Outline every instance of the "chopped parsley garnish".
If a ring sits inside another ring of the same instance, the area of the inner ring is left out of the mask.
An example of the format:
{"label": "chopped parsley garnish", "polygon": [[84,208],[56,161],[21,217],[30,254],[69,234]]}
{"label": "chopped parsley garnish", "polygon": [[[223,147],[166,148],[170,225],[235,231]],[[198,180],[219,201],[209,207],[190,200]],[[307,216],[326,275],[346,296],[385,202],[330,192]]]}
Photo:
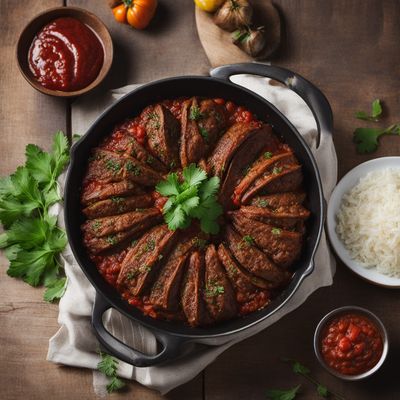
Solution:
{"label": "chopped parsley garnish", "polygon": [[275,175],[280,174],[282,171],[282,167],[274,167],[272,173]]}
{"label": "chopped parsley garnish", "polygon": [[152,251],[155,249],[156,244],[154,239],[151,239],[147,241],[144,247],[144,250],[145,252]]}
{"label": "chopped parsley garnish", "polygon": [[112,159],[107,159],[106,162],[106,167],[109,171],[110,170],[114,172],[118,172],[121,168],[121,165],[119,163]]}
{"label": "chopped parsley garnish", "polygon": [[138,271],[136,269],[135,271],[131,271],[127,273],[126,278],[129,280],[133,279],[138,275]]}
{"label": "chopped parsley garnish", "polygon": [[199,130],[202,137],[207,141],[209,137],[209,133],[208,133],[207,129],[203,128],[204,127],[199,127]]}
{"label": "chopped parsley garnish", "polygon": [[271,233],[274,235],[280,235],[281,233],[281,229],[276,227],[274,227],[271,229]]}
{"label": "chopped parsley garnish", "polygon": [[216,283],[212,281],[208,281],[206,286],[205,291],[206,297],[214,297],[224,293],[224,286],[216,284]]}
{"label": "chopped parsley garnish", "polygon": [[106,241],[111,245],[115,245],[117,243],[117,239],[116,235],[110,235],[106,237]]}
{"label": "chopped parsley garnish", "polygon": [[148,119],[152,122],[150,122],[151,127],[155,129],[159,129],[161,125],[159,115],[155,112],[151,112],[147,114]]}
{"label": "chopped parsley garnish", "polygon": [[136,176],[139,176],[141,173],[141,168],[135,165],[130,161],[129,160],[126,164],[126,169],[131,172]]}
{"label": "chopped parsley garnish", "polygon": [[98,220],[96,220],[92,222],[91,226],[93,230],[97,231],[101,226],[102,225],[100,221]]}
{"label": "chopped parsley garnish", "polygon": [[124,198],[120,197],[113,197],[111,198],[112,202],[117,203],[117,204],[123,202],[124,200]]}
{"label": "chopped parsley garnish", "polygon": [[189,117],[190,120],[197,121],[203,118],[203,113],[201,113],[200,108],[197,106],[192,106],[190,110]]}
{"label": "chopped parsley garnish", "polygon": [[168,197],[163,209],[164,218],[170,230],[183,229],[189,227],[192,219],[195,218],[199,220],[201,229],[206,233],[216,234],[219,230],[219,226],[216,221],[223,211],[221,206],[217,201],[217,192],[219,188],[220,182],[219,178],[215,176],[208,179],[205,171],[193,164],[183,169],[183,181],[180,182],[176,173],[172,173],[168,174],[167,179],[161,182],[156,185],[156,191],[163,196]]}
{"label": "chopped parsley garnish", "polygon": [[267,200],[263,199],[259,199],[257,202],[257,204],[261,207],[266,208],[264,207],[268,207],[269,203]]}
{"label": "chopped parsley garnish", "polygon": [[253,245],[254,244],[254,240],[252,236],[248,235],[245,235],[242,239],[243,241],[249,245]]}
{"label": "chopped parsley garnish", "polygon": [[268,151],[263,154],[264,159],[271,159],[273,155],[274,154]]}

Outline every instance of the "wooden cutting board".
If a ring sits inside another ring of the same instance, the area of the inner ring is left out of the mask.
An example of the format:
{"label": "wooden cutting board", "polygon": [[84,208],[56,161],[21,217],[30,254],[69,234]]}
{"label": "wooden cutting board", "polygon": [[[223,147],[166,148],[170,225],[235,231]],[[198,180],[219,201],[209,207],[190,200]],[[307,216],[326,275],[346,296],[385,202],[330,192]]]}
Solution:
{"label": "wooden cutting board", "polygon": [[[196,7],[196,21],[199,37],[203,47],[212,67],[216,67],[221,65],[242,62],[250,62],[255,60],[232,43],[231,34],[219,28],[213,21],[213,14],[205,12]],[[254,26],[264,25],[268,40],[264,53],[263,60],[267,59],[276,51],[279,46],[281,37],[281,20],[279,12],[270,0],[251,0],[254,10]]]}

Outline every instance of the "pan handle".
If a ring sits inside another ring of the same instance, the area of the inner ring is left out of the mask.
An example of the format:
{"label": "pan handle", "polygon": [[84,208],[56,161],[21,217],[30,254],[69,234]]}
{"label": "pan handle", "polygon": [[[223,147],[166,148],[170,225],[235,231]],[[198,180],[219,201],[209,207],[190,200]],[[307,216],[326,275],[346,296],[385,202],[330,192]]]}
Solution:
{"label": "pan handle", "polygon": [[99,341],[104,347],[108,351],[119,359],[137,367],[146,367],[155,365],[176,358],[180,355],[182,345],[186,340],[183,338],[166,334],[160,331],[152,330],[158,341],[162,344],[163,348],[158,354],[152,355],[147,355],[128,346],[115,337],[104,327],[103,320],[103,314],[112,306],[98,292],[96,295],[92,315],[92,325]]}
{"label": "pan handle", "polygon": [[301,76],[293,72],[283,68],[275,66],[258,63],[239,63],[218,67],[211,70],[210,75],[214,78],[228,80],[232,75],[241,74],[250,74],[268,77],[280,82],[295,92],[304,100],[311,110],[317,123],[320,139],[326,135],[332,135],[333,131],[333,117],[330,105],[323,93],[315,86],[310,82]]}

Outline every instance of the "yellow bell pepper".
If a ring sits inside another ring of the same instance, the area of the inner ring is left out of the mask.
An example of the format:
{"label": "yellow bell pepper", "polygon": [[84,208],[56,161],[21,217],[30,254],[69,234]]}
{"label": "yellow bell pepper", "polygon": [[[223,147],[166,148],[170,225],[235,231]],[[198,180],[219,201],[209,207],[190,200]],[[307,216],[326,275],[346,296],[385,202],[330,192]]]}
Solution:
{"label": "yellow bell pepper", "polygon": [[194,0],[195,4],[202,10],[206,11],[207,12],[215,12],[222,4],[225,0]]}

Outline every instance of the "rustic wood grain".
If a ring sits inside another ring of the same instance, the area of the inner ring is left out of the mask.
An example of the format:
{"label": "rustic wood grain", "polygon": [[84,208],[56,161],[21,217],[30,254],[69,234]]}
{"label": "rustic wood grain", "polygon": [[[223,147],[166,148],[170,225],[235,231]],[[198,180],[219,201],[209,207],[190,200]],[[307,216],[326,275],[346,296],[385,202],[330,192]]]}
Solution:
{"label": "rustic wood grain", "polygon": [[[243,62],[251,62],[255,60],[238,47],[232,43],[232,33],[224,31],[215,24],[213,18],[213,14],[205,12],[196,7],[195,15],[198,32],[201,43],[212,67],[215,67],[227,64]],[[281,38],[281,23],[279,13],[270,0],[252,0],[252,4],[254,8],[253,21],[255,27],[264,26],[266,35],[268,39],[266,46],[259,58],[263,60],[268,59],[276,51],[279,46]]]}

